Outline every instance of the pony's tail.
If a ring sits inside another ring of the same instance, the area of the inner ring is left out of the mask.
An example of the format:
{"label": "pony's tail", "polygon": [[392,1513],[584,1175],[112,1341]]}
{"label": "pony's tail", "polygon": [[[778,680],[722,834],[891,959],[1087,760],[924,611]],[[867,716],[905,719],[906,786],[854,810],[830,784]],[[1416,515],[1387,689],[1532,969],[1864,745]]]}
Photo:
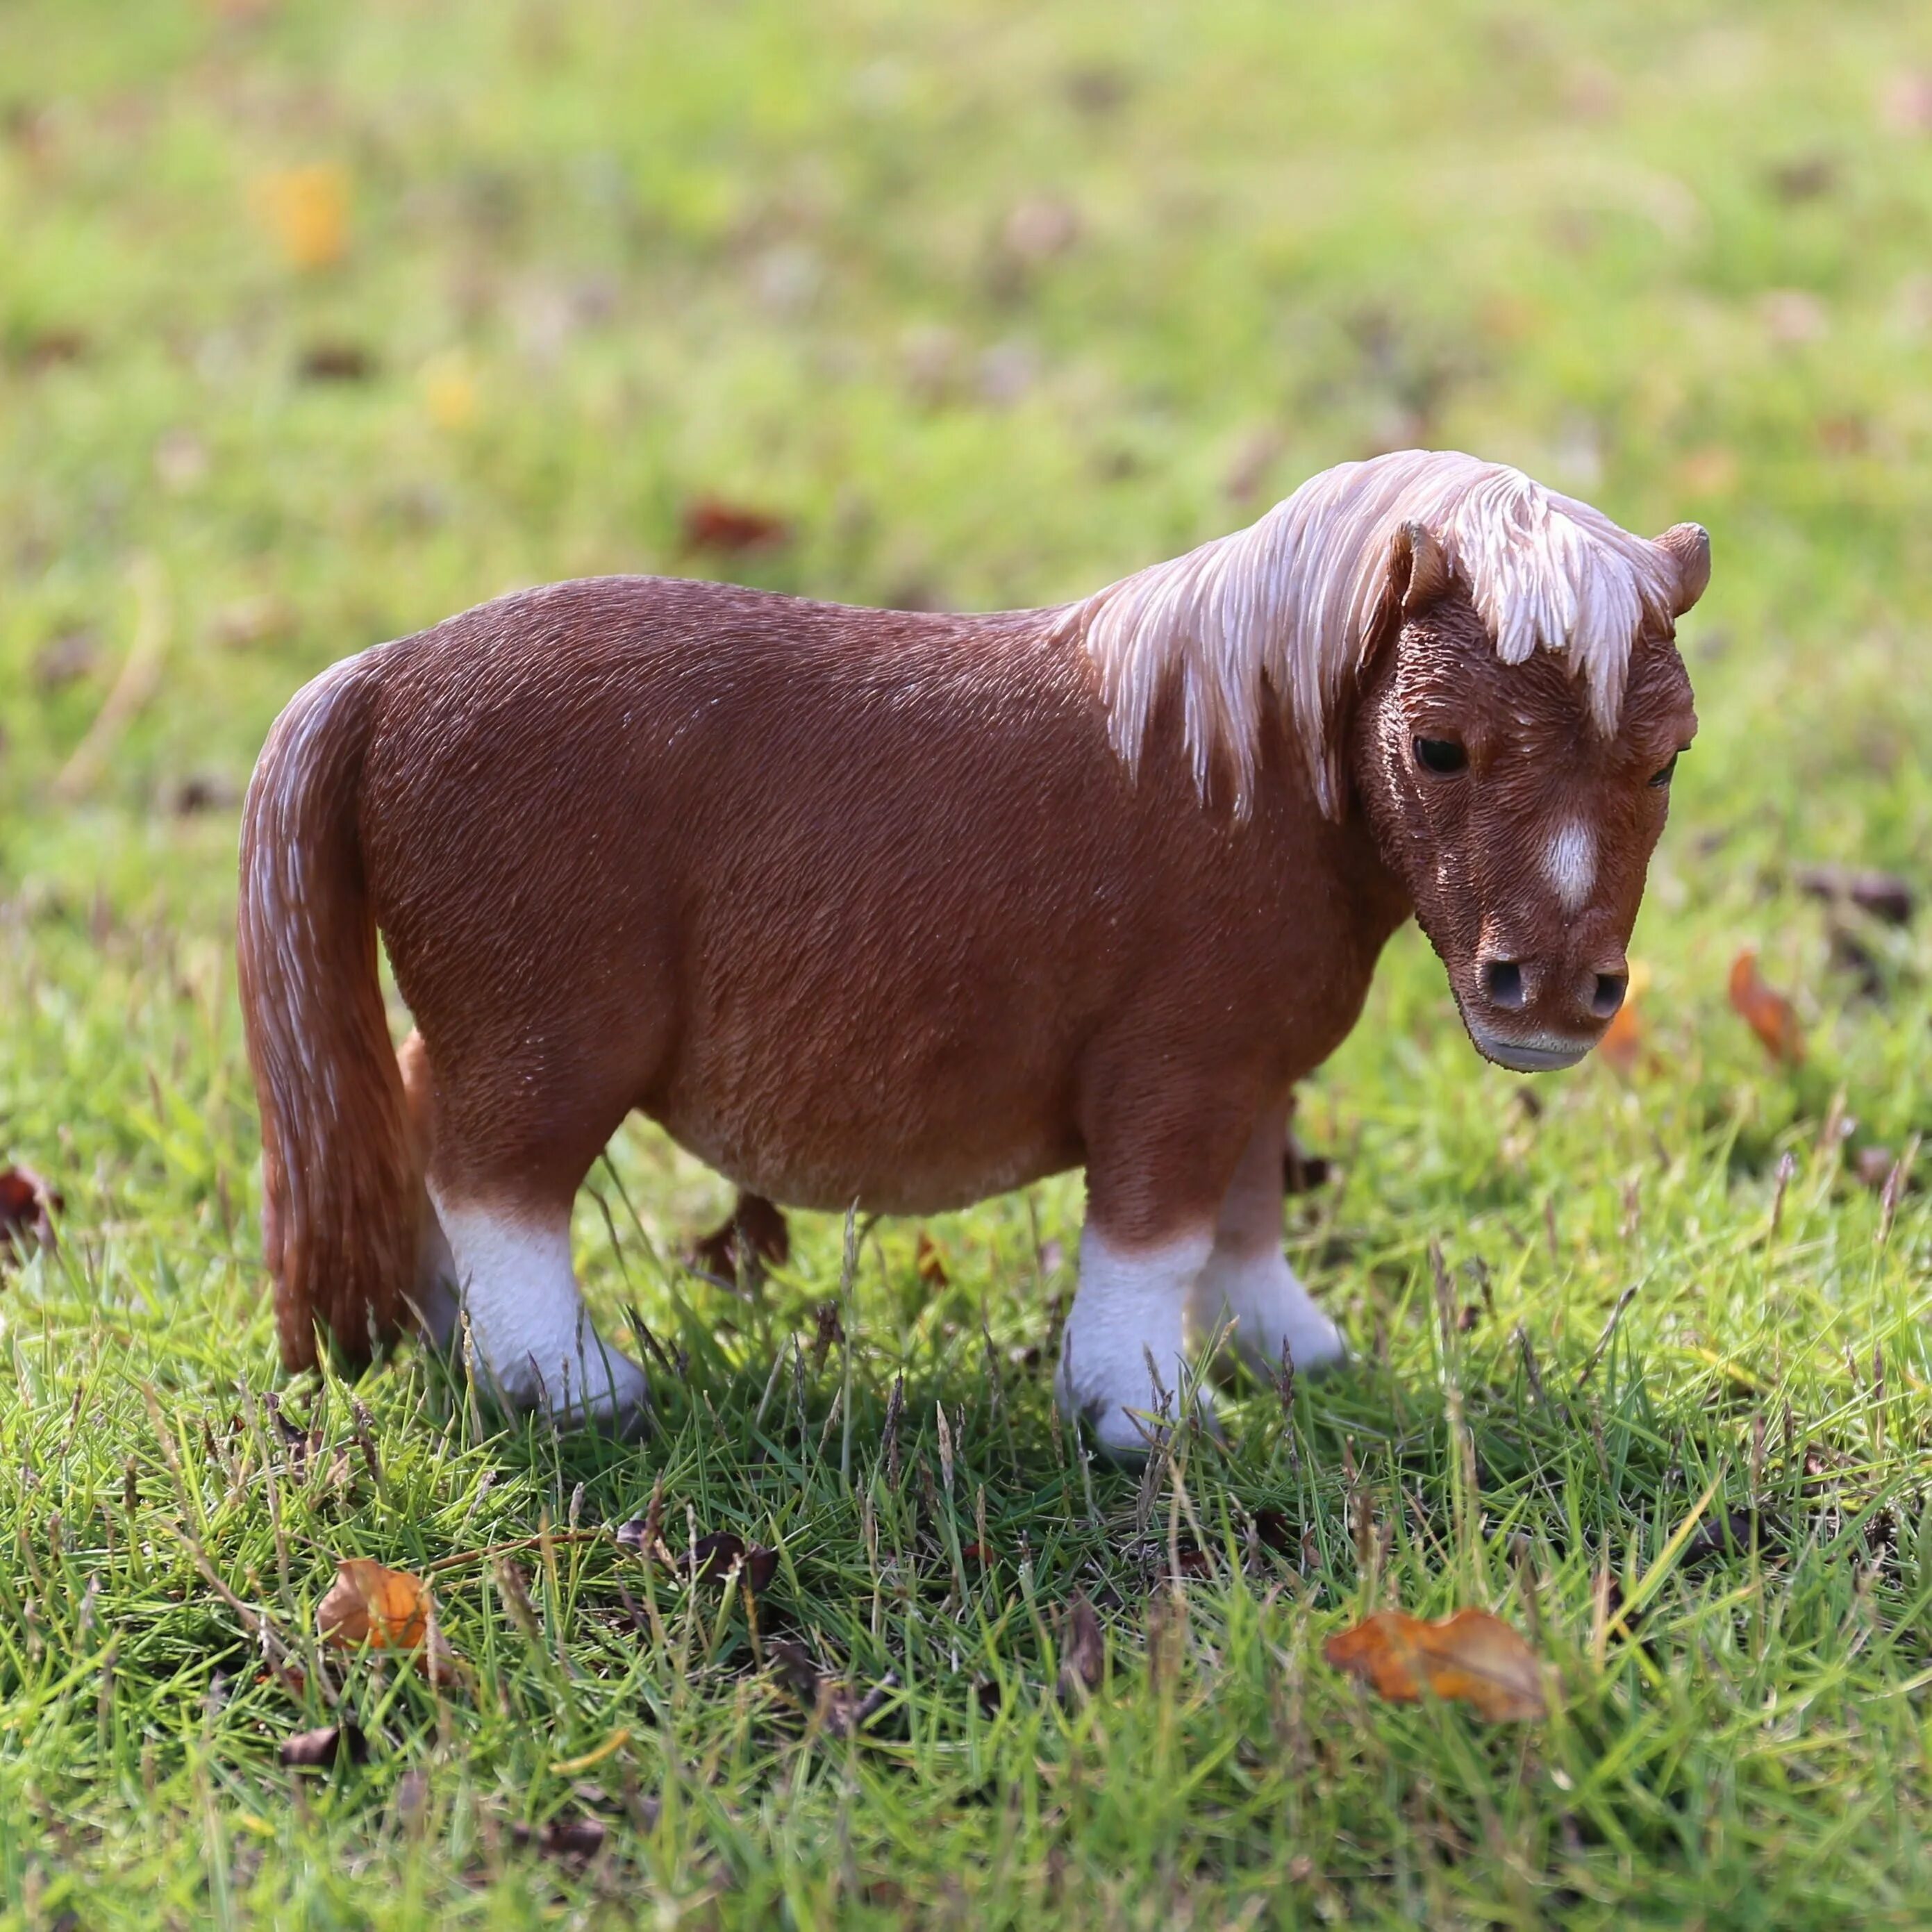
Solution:
{"label": "pony's tail", "polygon": [[244,808],[238,925],[240,1000],[262,1125],[265,1258],[272,1275],[282,1362],[291,1371],[314,1366],[320,1328],[346,1361],[359,1365],[397,1331],[413,1286],[422,1198],[420,1160],[380,988],[375,923],[367,888],[357,824],[364,749],[382,658],[367,653],[338,664],[300,691],[277,721],[255,769]]}

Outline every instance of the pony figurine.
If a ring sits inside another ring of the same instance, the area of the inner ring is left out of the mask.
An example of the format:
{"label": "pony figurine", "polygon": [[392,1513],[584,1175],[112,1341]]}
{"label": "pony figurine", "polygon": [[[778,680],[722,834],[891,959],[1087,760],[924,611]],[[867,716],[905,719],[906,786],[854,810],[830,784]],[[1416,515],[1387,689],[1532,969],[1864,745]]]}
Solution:
{"label": "pony figurine", "polygon": [[[521,591],[334,664],[298,694],[274,726],[248,793],[240,856],[239,987],[263,1127],[266,1246],[286,1365],[311,1365],[320,1328],[352,1363],[409,1324],[446,1347],[466,1314],[474,1360],[508,1406],[621,1424],[641,1406],[644,1375],[588,1323],[569,1245],[574,1191],[626,1114],[639,1110],[747,1192],[806,1208],[928,1215],[1084,1166],[1088,1208],[1055,1391],[1112,1453],[1143,1447],[1196,1337],[1224,1327],[1251,1362],[1318,1368],[1343,1348],[1281,1251],[1282,1168],[1291,1091],[1352,1030],[1384,941],[1413,913],[1435,946],[1476,1049],[1524,1072],[1569,1066],[1599,1040],[1626,991],[1625,947],[1694,712],[1673,628],[1708,581],[1708,537],[1690,524],[1646,541],[1511,469],[1454,453],[1402,452],[1320,473],[1252,526],[1060,608],[964,616],[851,608],[712,584],[632,576]],[[377,971],[379,932],[417,1031],[394,1048]]]}

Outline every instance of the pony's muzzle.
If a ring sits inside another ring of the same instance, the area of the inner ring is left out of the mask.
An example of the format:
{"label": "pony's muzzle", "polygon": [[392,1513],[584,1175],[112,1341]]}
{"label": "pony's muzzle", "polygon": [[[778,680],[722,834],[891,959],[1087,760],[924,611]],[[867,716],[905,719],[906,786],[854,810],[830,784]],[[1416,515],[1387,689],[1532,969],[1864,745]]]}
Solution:
{"label": "pony's muzzle", "polygon": [[1582,962],[1486,955],[1478,962],[1476,975],[1478,997],[1465,1012],[1472,1038],[1486,1057],[1519,1071],[1546,1070],[1574,1064],[1589,1051],[1624,1002],[1628,985],[1628,965],[1620,952]]}

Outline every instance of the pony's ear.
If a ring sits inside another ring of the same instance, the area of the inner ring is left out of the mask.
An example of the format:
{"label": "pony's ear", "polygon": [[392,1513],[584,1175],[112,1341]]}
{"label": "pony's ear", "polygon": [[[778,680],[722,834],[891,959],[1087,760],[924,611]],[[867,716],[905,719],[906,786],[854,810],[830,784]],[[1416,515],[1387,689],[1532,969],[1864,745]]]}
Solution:
{"label": "pony's ear", "polygon": [[1672,615],[1679,617],[1696,604],[1708,585],[1710,573],[1710,545],[1708,533],[1700,525],[1687,522],[1672,526],[1656,539],[1657,545],[1670,560],[1676,569],[1677,590],[1672,601]]}
{"label": "pony's ear", "polygon": [[1392,546],[1390,562],[1390,589],[1398,597],[1402,616],[1411,616],[1441,598],[1449,588],[1450,574],[1442,547],[1422,523],[1410,519],[1402,524]]}
{"label": "pony's ear", "polygon": [[1383,589],[1360,643],[1358,668],[1364,668],[1406,618],[1412,617],[1441,598],[1450,587],[1450,574],[1442,545],[1423,524],[1413,519],[1405,521],[1396,531],[1390,544]]}

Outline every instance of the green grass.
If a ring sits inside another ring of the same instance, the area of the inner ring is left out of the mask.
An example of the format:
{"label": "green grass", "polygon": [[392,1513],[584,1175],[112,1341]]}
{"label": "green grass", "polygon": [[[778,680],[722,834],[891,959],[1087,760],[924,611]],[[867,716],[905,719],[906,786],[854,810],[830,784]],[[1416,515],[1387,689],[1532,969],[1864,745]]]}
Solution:
{"label": "green grass", "polygon": [[[0,1572],[0,1894],[10,1925],[680,1924],[1914,1925],[1932,1919],[1927,1744],[1932,1711],[1932,1213],[1910,1192],[1888,1234],[1855,1158],[1932,1127],[1928,927],[1874,935],[1876,994],[1830,963],[1825,915],[1793,884],[1806,860],[1886,866],[1932,886],[1930,135],[1909,125],[1932,25],[1878,6],[1065,5],[218,4],[16,0],[0,41],[0,1149],[64,1189],[64,1244],[0,1286],[0,1493],[14,1540]],[[836,598],[988,606],[1065,596],[1233,525],[1327,463],[1413,440],[1510,458],[1645,530],[1694,516],[1713,530],[1716,575],[1684,638],[1702,717],[1638,935],[1652,1059],[1626,1084],[1601,1066],[1526,1086],[1476,1061],[1424,944],[1399,937],[1358,1034],[1306,1095],[1303,1130],[1345,1178],[1288,1208],[1290,1252],[1349,1332],[1356,1365],[1294,1394],[1232,1385],[1227,1434],[1138,1480],[1078,1461],[1052,1424],[1044,1370],[1080,1210],[1076,1179],[932,1224],[950,1285],[921,1282],[911,1226],[881,1225],[842,1282],[842,1228],[800,1216],[796,1262],[746,1300],[674,1263],[728,1192],[647,1127],[626,1130],[580,1204],[578,1258],[609,1330],[649,1323],[658,1430],[637,1447],[497,1426],[410,1351],[351,1385],[276,1373],[229,938],[237,788],[276,709],[320,664],[519,583],[600,570],[710,570]],[[1549,1659],[1556,1708],[1543,1725],[1489,1731],[1455,1707],[1372,1705],[1320,1661],[1322,1638],[1370,1606],[1495,1609]],[[327,1665],[370,1740],[367,1764],[298,1778],[277,1746],[328,1718],[314,1610],[344,1553],[437,1573],[442,1622],[473,1678],[445,1694],[375,1656]],[[582,1532],[641,1516],[658,1488],[670,1539],[730,1528],[781,1552],[756,1612]],[[341,169],[351,200],[340,262],[292,268],[259,212],[264,182],[310,163]],[[1772,1066],[1725,1004],[1728,962],[1748,942],[1800,1002],[1813,1052],[1798,1072]],[[734,562],[682,552],[682,507],[712,494],[788,517],[792,543]],[[783,1637],[883,1702],[856,1737],[803,1711],[768,1647]],[[85,784],[58,782],[141,635],[159,668]],[[1056,1690],[1073,1596],[1099,1606],[1107,1667],[1089,1698]],[[548,1856],[517,1829],[592,1815],[607,1826],[594,1858]],[[308,1662],[300,1696],[274,1680],[230,1596]],[[359,352],[366,379],[305,380],[317,346]]]}

